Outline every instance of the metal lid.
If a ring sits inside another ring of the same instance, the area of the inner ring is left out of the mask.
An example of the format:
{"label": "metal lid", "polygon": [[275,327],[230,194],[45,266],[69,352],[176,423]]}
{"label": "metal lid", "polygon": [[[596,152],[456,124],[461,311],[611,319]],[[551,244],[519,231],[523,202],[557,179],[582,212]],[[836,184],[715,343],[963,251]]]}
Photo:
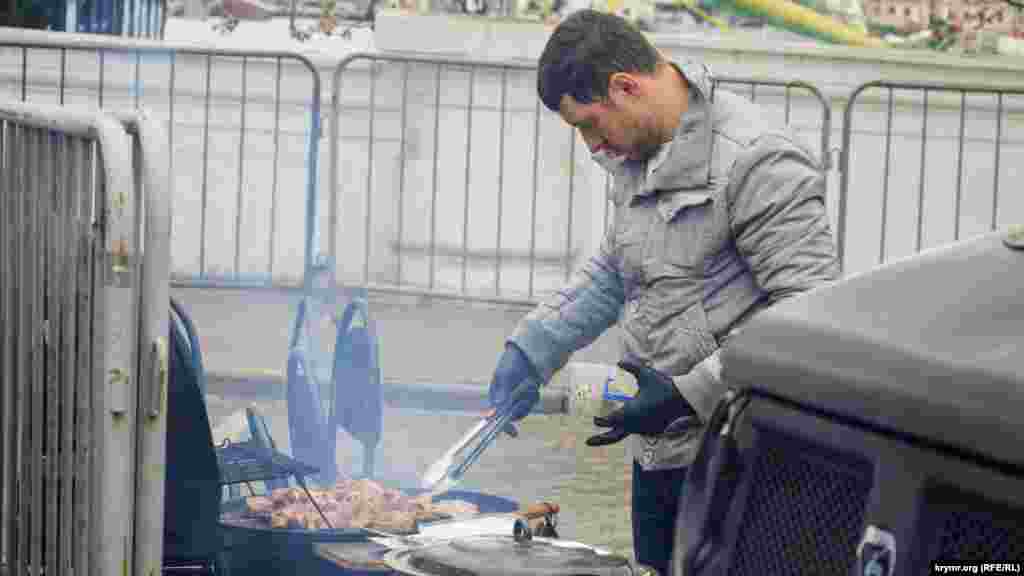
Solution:
{"label": "metal lid", "polygon": [[384,560],[395,571],[410,576],[618,576],[628,576],[633,574],[629,560],[621,556],[606,554],[585,545],[541,538],[518,541],[512,536],[491,535],[459,539],[420,548],[397,550],[387,555]]}

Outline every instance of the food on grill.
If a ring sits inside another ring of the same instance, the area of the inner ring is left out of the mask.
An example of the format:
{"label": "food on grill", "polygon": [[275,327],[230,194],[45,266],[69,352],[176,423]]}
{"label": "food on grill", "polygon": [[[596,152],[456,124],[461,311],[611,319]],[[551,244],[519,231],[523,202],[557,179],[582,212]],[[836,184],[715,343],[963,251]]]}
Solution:
{"label": "food on grill", "polygon": [[465,501],[457,500],[448,500],[431,504],[434,512],[450,516],[457,518],[478,513],[478,509],[476,505]]}
{"label": "food on grill", "polygon": [[323,517],[301,488],[285,488],[276,490],[265,496],[253,496],[246,499],[248,515],[269,522],[270,528],[287,528],[313,530],[325,529],[329,527],[324,521],[324,515],[332,528],[369,528],[393,532],[409,532],[415,530],[416,522],[431,520],[446,516],[458,518],[479,513],[479,508],[473,503],[457,500],[433,502],[430,494],[412,497],[369,480],[341,480],[331,489],[322,490],[310,489],[309,493],[323,513]]}

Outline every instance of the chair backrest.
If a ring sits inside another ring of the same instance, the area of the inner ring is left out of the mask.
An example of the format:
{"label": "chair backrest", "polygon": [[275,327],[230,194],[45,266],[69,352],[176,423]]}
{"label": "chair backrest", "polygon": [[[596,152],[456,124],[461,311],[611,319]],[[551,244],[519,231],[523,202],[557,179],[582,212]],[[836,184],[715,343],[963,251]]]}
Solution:
{"label": "chair backrest", "polygon": [[190,320],[182,307],[171,299],[170,362],[168,388],[167,446],[166,467],[164,538],[164,558],[170,560],[195,559],[211,559],[220,548],[218,525],[221,494],[219,472],[203,390],[205,377],[199,343]]}

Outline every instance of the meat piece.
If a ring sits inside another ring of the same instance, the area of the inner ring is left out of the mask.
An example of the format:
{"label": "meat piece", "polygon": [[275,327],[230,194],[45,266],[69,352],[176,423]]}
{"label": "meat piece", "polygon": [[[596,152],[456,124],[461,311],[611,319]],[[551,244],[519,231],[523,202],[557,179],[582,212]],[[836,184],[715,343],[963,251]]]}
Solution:
{"label": "meat piece", "polygon": [[[392,532],[409,532],[415,529],[417,521],[436,519],[441,514],[459,518],[479,513],[478,507],[470,502],[451,500],[433,503],[430,493],[412,497],[367,479],[340,479],[331,488],[310,490],[309,494],[298,488],[277,489],[267,497],[254,497],[246,501],[250,510],[259,510],[269,517],[271,527],[316,530],[324,529],[329,526],[323,517],[336,529],[355,528],[372,528]],[[322,516],[310,500],[310,495],[324,512]]]}
{"label": "meat piece", "polygon": [[282,508],[289,505],[303,502],[307,500],[305,493],[299,488],[292,487],[288,488],[280,488],[273,491],[270,496],[274,502],[276,508]]}
{"label": "meat piece", "polygon": [[272,513],[270,521],[270,527],[274,529],[279,529],[288,528],[290,519],[289,515],[285,512],[281,510],[277,510]]}
{"label": "meat piece", "polygon": [[470,502],[459,500],[444,500],[433,504],[433,511],[436,513],[446,514],[456,518],[461,518],[474,515],[479,513],[479,506]]}
{"label": "meat piece", "polygon": [[267,496],[251,496],[246,498],[246,504],[248,512],[259,515],[269,514],[273,512],[275,508],[275,501],[271,498]]}
{"label": "meat piece", "polygon": [[378,513],[371,523],[369,527],[380,530],[391,532],[413,532],[416,528],[416,517],[412,514],[396,510],[390,510]]}

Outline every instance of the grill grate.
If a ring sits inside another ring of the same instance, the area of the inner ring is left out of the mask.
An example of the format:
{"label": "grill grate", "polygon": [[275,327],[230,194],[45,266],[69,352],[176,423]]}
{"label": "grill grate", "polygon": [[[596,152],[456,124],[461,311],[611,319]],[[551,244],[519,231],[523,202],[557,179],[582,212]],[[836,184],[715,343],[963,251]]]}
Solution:
{"label": "grill grate", "polygon": [[980,496],[949,488],[934,490],[929,500],[932,511],[928,514],[934,519],[930,524],[937,527],[936,541],[931,560],[935,562],[945,561],[991,563],[1020,562],[1024,555],[1024,510],[1010,508],[992,502]]}
{"label": "grill grate", "polygon": [[221,484],[226,485],[288,478],[293,476],[300,477],[307,477],[318,473],[318,469],[295,460],[282,453],[248,442],[232,443],[228,442],[216,449]]}
{"label": "grill grate", "polygon": [[732,576],[767,576],[792,573],[795,568],[804,574],[848,574],[853,567],[857,547],[863,526],[865,505],[871,488],[872,471],[869,464],[777,433],[763,432],[759,437],[752,484],[734,553]]}

